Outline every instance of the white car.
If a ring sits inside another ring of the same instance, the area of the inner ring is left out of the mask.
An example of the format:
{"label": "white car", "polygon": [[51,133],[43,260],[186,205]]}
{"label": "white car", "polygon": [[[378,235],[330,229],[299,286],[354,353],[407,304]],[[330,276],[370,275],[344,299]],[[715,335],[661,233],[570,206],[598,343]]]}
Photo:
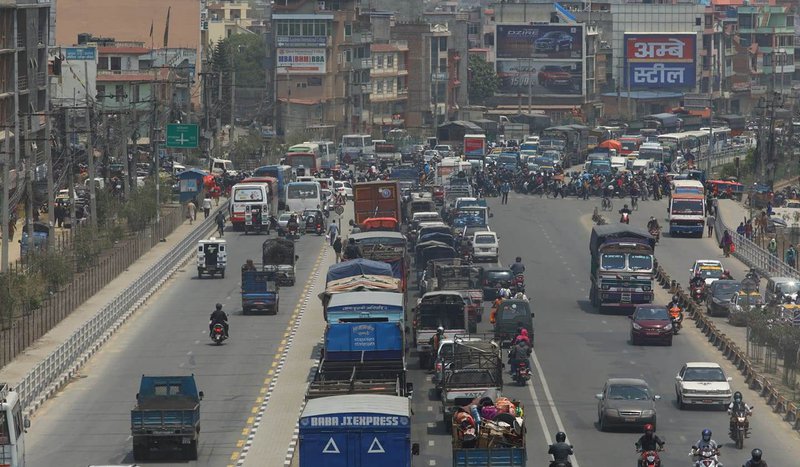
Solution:
{"label": "white car", "polygon": [[436,145],[433,149],[438,152],[438,154],[442,157],[449,157],[453,155],[453,151],[451,146],[449,145]]}
{"label": "white car", "polygon": [[678,406],[682,409],[689,405],[702,405],[715,406],[723,410],[727,409],[732,397],[730,382],[732,378],[726,376],[720,365],[712,362],[689,362],[684,364],[677,376],[675,387]]}
{"label": "white car", "polygon": [[353,199],[353,189],[350,182],[345,181],[335,181],[335,188],[337,193],[344,195],[348,199]]}
{"label": "white car", "polygon": [[716,260],[696,260],[693,264],[689,271],[690,273],[690,282],[695,276],[698,271],[705,280],[706,286],[721,278],[724,271],[721,261]]}
{"label": "white car", "polygon": [[437,159],[441,157],[438,151],[434,150],[425,150],[423,154],[423,158],[424,162],[430,163],[433,159]]}
{"label": "white car", "polygon": [[471,240],[473,252],[472,254],[475,261],[484,260],[492,262],[497,262],[499,254],[499,240],[497,235],[495,232],[487,231],[482,231],[474,234]]}
{"label": "white car", "polygon": [[772,215],[783,219],[789,222],[789,223],[793,223],[800,219],[800,201],[796,200],[788,200],[784,206],[777,208],[773,210],[774,214]]}

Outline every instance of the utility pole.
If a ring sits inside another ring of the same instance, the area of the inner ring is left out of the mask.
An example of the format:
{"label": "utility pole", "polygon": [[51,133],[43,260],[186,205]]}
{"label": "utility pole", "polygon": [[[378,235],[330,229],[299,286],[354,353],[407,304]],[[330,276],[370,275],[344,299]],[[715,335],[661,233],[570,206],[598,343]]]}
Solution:
{"label": "utility pole", "polygon": [[[33,147],[34,142],[26,140],[24,150],[25,158],[24,162],[25,166],[25,185],[27,202],[26,205],[26,218],[25,226],[27,230],[28,236],[27,240],[28,244],[28,252],[33,254],[35,245],[34,242],[33,216],[34,195],[33,190],[33,179],[36,159]],[[30,134],[30,116],[26,115],[23,122],[23,131],[26,136]]]}
{"label": "utility pole", "polygon": [[76,205],[75,198],[74,157],[71,145],[70,130],[69,109],[64,108],[64,145],[68,159],[68,185],[70,205],[70,215],[71,229],[74,229],[76,224]]}
{"label": "utility pole", "polygon": [[8,267],[9,253],[8,247],[9,235],[9,186],[10,182],[9,177],[9,165],[11,157],[10,148],[10,133],[7,126],[4,130],[4,149],[2,161],[2,182],[2,213],[2,226],[0,226],[0,232],[2,235],[2,249],[1,247],[2,263],[0,266],[0,272],[6,272]]}
{"label": "utility pole", "polygon": [[533,90],[532,92],[533,72],[533,60],[529,58],[528,63],[528,112],[529,116],[532,115],[532,98]]}
{"label": "utility pole", "polygon": [[160,223],[160,174],[158,149],[157,136],[157,130],[156,128],[158,120],[157,115],[157,100],[154,84],[152,93],[153,103],[151,118],[151,142],[152,159],[154,170],[153,169],[154,174],[156,197],[156,224]]}
{"label": "utility pole", "polygon": [[120,114],[119,123],[119,128],[117,137],[118,143],[118,149],[117,153],[120,161],[123,161],[124,181],[123,185],[124,191],[124,196],[126,200],[130,200],[131,186],[131,182],[130,169],[128,157],[128,152],[127,135],[125,132],[128,122],[128,112],[124,112]]}
{"label": "utility pole", "polygon": [[92,106],[88,90],[89,89],[88,62],[84,61],[84,67],[85,81],[87,84],[87,91],[85,96],[86,106],[86,116],[85,120],[87,131],[87,153],[89,176],[90,183],[89,185],[90,207],[89,220],[92,227],[96,227],[97,212],[96,209],[95,176],[93,133],[91,123]]}
{"label": "utility pole", "polygon": [[231,83],[231,111],[230,122],[231,126],[229,134],[229,143],[232,143],[233,139],[235,124],[235,109],[236,87],[236,73],[234,69],[231,73],[232,78]]}
{"label": "utility pole", "polygon": [[52,253],[55,242],[55,237],[54,233],[55,221],[55,195],[54,190],[53,165],[51,143],[51,114],[49,111],[46,116],[45,127],[45,134],[44,149],[46,161],[47,198],[48,208],[48,223],[51,232],[48,236],[48,246]]}

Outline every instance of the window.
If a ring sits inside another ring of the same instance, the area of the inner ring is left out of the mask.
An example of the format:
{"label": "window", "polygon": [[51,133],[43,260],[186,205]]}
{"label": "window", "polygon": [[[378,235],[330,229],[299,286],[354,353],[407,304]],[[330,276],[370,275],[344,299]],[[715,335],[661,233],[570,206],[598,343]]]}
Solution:
{"label": "window", "polygon": [[390,54],[386,56],[386,67],[389,68],[394,68],[394,56]]}
{"label": "window", "polygon": [[109,68],[109,61],[108,57],[99,57],[98,62],[98,69],[101,70],[108,70]]}
{"label": "window", "polygon": [[383,80],[376,80],[377,86],[376,94],[383,94],[384,90]]}
{"label": "window", "polygon": [[131,96],[130,101],[133,102],[138,102],[140,97],[140,85],[131,85]]}
{"label": "window", "polygon": [[110,69],[113,70],[121,70],[121,57],[111,57],[110,60]]}
{"label": "window", "polygon": [[478,35],[480,32],[480,24],[478,23],[468,23],[468,34],[471,35]]}
{"label": "window", "polygon": [[303,22],[302,25],[302,35],[305,36],[313,36],[314,34],[314,24],[310,22]]}
{"label": "window", "polygon": [[346,37],[350,37],[352,34],[352,24],[348,23],[347,22],[344,26],[344,36]]}
{"label": "window", "polygon": [[103,85],[97,85],[96,87],[97,95],[101,96],[105,96],[105,86]]}
{"label": "window", "polygon": [[124,85],[116,85],[115,88],[115,100],[118,102],[123,102],[125,98]]}
{"label": "window", "polygon": [[291,21],[289,24],[289,35],[292,36],[299,36],[301,32],[301,30],[300,23],[296,21]]}
{"label": "window", "polygon": [[447,38],[445,37],[440,37],[439,40],[439,51],[447,51]]}
{"label": "window", "polygon": [[276,35],[279,36],[287,36],[289,30],[288,23],[279,21],[276,25]]}
{"label": "window", "polygon": [[314,24],[314,35],[317,36],[327,36],[326,23],[322,21],[315,21]]}
{"label": "window", "polygon": [[695,26],[701,26],[702,24],[702,18],[700,17],[696,17],[695,20]]}
{"label": "window", "polygon": [[439,72],[444,73],[448,72],[447,71],[447,59],[445,58],[440,58],[439,61]]}
{"label": "window", "polygon": [[383,61],[384,63],[383,57],[384,59],[383,55],[379,55],[376,55],[376,59],[375,64],[376,62],[376,68],[380,69],[383,68]]}

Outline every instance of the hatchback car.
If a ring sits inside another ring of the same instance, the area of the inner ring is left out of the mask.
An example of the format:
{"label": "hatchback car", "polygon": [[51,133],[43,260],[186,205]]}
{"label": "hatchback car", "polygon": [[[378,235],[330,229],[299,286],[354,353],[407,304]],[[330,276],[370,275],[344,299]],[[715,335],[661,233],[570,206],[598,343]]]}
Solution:
{"label": "hatchback car", "polygon": [[603,432],[613,427],[628,426],[640,427],[649,423],[656,427],[657,421],[655,402],[662,397],[653,393],[646,381],[642,379],[626,378],[609,378],[604,385],[603,392],[595,395],[598,400],[598,428]]}
{"label": "hatchback car", "polygon": [[721,262],[717,260],[696,260],[693,264],[689,271],[690,274],[689,281],[699,272],[704,279],[707,285],[709,285],[720,278],[724,272],[723,267]]}
{"label": "hatchback car", "polygon": [[353,199],[353,190],[350,182],[346,181],[335,181],[335,186],[337,194],[340,194],[344,196],[348,199]]}
{"label": "hatchback car", "polygon": [[484,300],[491,301],[496,299],[500,288],[510,288],[514,277],[513,273],[509,269],[501,268],[495,269],[487,269],[484,271],[482,288]]}
{"label": "hatchback car", "polygon": [[676,377],[675,390],[679,408],[684,409],[689,405],[702,405],[715,406],[722,410],[726,410],[730,402],[732,395],[730,384],[731,378],[726,376],[719,364],[711,362],[687,362],[681,369]]}
{"label": "hatchback car", "polygon": [[742,284],[738,281],[728,280],[717,280],[708,286],[705,299],[707,312],[710,316],[724,316],[729,312],[728,305],[730,298],[740,290]]}
{"label": "hatchback car", "polygon": [[672,345],[673,333],[672,323],[668,311],[665,306],[661,306],[650,304],[641,304],[636,306],[633,314],[629,316],[631,322],[630,339],[632,345],[638,345],[647,341],[656,341],[664,343],[667,345]]}

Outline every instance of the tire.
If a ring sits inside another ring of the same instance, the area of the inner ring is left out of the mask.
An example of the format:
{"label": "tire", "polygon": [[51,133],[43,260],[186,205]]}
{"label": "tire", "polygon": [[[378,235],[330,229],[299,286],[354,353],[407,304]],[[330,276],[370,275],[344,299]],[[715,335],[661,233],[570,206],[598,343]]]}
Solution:
{"label": "tire", "polygon": [[630,339],[631,343],[631,345],[636,346],[640,345],[638,340],[637,340],[635,336],[631,335]]}
{"label": "tire", "polygon": [[671,336],[667,341],[666,344],[668,346],[672,346],[673,342],[673,340]]}
{"label": "tire", "polygon": [[222,270],[220,275],[222,279],[223,278],[224,280],[225,276],[225,272],[226,271]]}
{"label": "tire", "polygon": [[744,439],[743,433],[737,428],[735,438],[735,447],[738,449],[743,449]]}
{"label": "tire", "polygon": [[686,404],[684,403],[680,394],[677,394],[677,400],[678,408],[681,410],[685,410],[686,408]]}
{"label": "tire", "polygon": [[149,450],[147,444],[133,444],[133,459],[136,461],[141,461],[148,460],[149,454]]}
{"label": "tire", "polygon": [[601,432],[607,432],[609,427],[608,427],[604,417],[600,416],[598,420],[598,427]]}
{"label": "tire", "polygon": [[250,308],[247,306],[243,306],[243,312],[242,310],[243,315],[248,315],[250,311]]}
{"label": "tire", "polygon": [[202,270],[201,271],[198,267],[198,279],[202,279],[203,275]]}

